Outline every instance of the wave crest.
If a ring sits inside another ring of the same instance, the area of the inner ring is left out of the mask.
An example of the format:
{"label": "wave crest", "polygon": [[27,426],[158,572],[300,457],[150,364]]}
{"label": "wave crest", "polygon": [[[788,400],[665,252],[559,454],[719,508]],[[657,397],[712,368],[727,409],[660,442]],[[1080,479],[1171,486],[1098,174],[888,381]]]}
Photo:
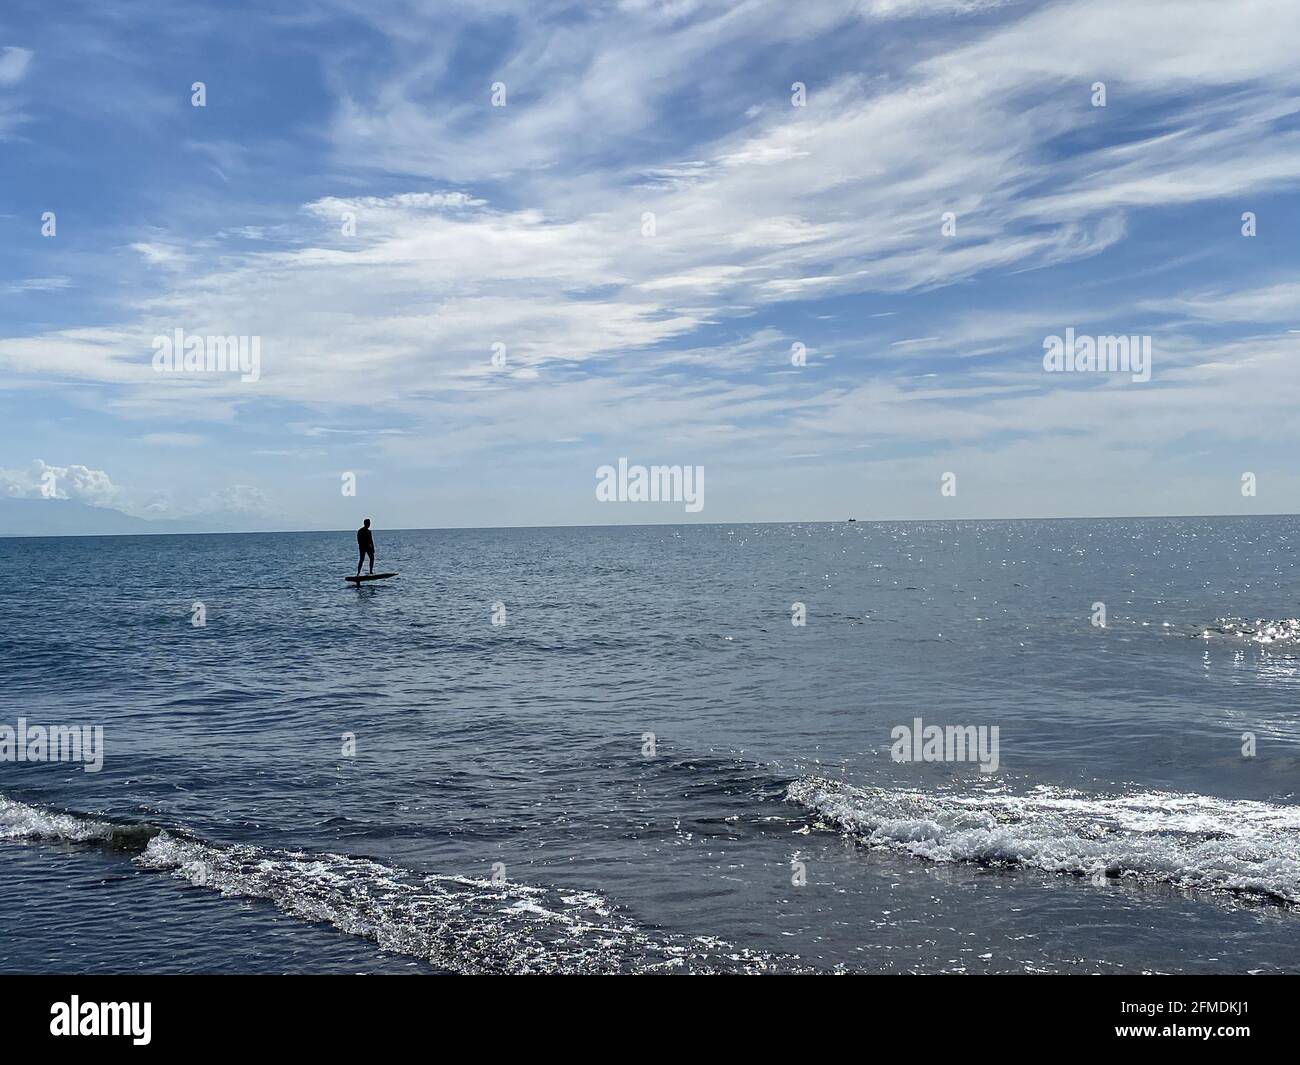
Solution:
{"label": "wave crest", "polygon": [[386,950],[424,959],[442,969],[462,973],[757,973],[798,970],[797,959],[736,947],[711,936],[686,936],[644,928],[625,918],[597,893],[585,890],[421,873],[354,856],[281,850],[247,845],[220,845],[146,824],[125,824],[32,806],[0,796],[0,839],[56,840],[133,851],[136,864],[232,897],[266,900],[294,918],[328,924],[342,932],[366,938]]}
{"label": "wave crest", "polygon": [[463,973],[601,973],[675,971],[744,973],[771,971],[774,960],[760,952],[737,950],[716,940],[655,935],[613,914],[611,906],[594,892],[419,873],[352,856],[271,850],[248,846],[219,847],[163,833],[152,839],[138,863],[231,896],[264,899],[299,919],[327,923],[346,933],[369,939],[384,949],[429,960],[441,968]]}
{"label": "wave crest", "polygon": [[143,851],[150,840],[161,831],[158,827],[146,824],[119,823],[38,808],[0,796],[0,839],[61,840],[70,842],[98,844],[112,849],[136,852]]}
{"label": "wave crest", "polygon": [[931,861],[1015,865],[1094,878],[1132,877],[1168,883],[1184,889],[1214,890],[1261,897],[1300,907],[1300,807],[1152,791],[1112,798],[1042,786],[1025,795],[986,793],[966,796],[865,788],[817,777],[804,777],[788,786],[786,800],[812,811],[823,822],[866,846],[886,848]]}
{"label": "wave crest", "polygon": [[1198,638],[1228,637],[1261,644],[1284,643],[1300,643],[1300,618],[1260,619],[1251,621],[1240,619],[1220,619],[1211,625],[1200,625],[1192,635]]}

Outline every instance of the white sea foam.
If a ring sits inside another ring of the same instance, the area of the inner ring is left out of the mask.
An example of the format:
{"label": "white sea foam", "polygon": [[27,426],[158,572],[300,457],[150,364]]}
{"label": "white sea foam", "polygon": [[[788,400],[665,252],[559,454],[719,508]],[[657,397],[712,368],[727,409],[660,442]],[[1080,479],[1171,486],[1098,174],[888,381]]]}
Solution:
{"label": "white sea foam", "polygon": [[1198,626],[1194,635],[1201,638],[1227,637],[1262,644],[1280,643],[1285,644],[1300,643],[1300,618],[1246,620],[1242,619],[1220,619],[1210,626]]}
{"label": "white sea foam", "polygon": [[62,839],[72,841],[110,840],[119,826],[107,822],[41,809],[0,796],[0,839]]}
{"label": "white sea foam", "polygon": [[426,959],[441,968],[462,973],[600,973],[665,971],[752,973],[798,970],[798,960],[732,947],[724,942],[649,931],[621,917],[606,899],[591,891],[508,882],[502,885],[463,876],[418,873],[353,856],[216,845],[144,824],[123,824],[35,807],[0,796],[0,840],[58,840],[134,851],[136,863],[231,897],[261,899],[302,920],[326,923],[345,933],[367,938],[387,950]]}
{"label": "white sea foam", "polygon": [[867,846],[886,848],[936,862],[998,863],[1097,878],[1131,877],[1166,882],[1185,889],[1217,890],[1264,897],[1300,906],[1300,807],[1154,791],[1107,797],[1043,786],[1022,795],[992,792],[962,795],[861,788],[819,777],[804,777],[789,785],[786,799],[815,813],[820,821]]}
{"label": "white sea foam", "polygon": [[371,940],[384,949],[427,959],[439,967],[462,973],[598,973],[672,971],[703,972],[766,972],[777,966],[767,954],[726,947],[714,949],[683,937],[652,933],[612,914],[609,904],[596,893],[512,883],[497,886],[483,879],[416,873],[358,857],[270,850],[246,846],[219,847],[162,833],[153,838],[137,862],[229,896],[265,899],[296,918],[327,923],[344,932]]}

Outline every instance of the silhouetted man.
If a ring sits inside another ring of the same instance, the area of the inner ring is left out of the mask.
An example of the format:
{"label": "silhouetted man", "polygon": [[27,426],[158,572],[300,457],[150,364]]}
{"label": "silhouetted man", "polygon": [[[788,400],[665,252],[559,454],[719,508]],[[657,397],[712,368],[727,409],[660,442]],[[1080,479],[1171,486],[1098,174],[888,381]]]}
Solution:
{"label": "silhouetted man", "polygon": [[371,519],[366,518],[362,527],[357,532],[357,539],[359,550],[359,556],[357,568],[357,576],[360,576],[363,562],[369,557],[369,573],[373,574],[375,549],[372,534],[370,529]]}

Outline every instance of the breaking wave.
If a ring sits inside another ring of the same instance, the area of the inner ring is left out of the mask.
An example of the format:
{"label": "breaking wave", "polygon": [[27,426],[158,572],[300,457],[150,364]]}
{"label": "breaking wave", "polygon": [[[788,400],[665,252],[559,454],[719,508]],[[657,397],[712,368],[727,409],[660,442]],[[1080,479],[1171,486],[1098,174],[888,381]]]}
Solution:
{"label": "breaking wave", "polygon": [[1152,791],[1113,798],[1041,786],[1024,795],[998,794],[958,795],[862,788],[818,777],[803,777],[788,786],[786,799],[816,814],[821,827],[837,829],[862,845],[900,852],[931,861],[1013,865],[1092,878],[1133,878],[1167,883],[1185,889],[1222,891],[1300,906],[1300,807]]}
{"label": "breaking wave", "polygon": [[134,863],[229,897],[265,900],[297,919],[328,924],[343,933],[363,937],[388,951],[421,958],[444,970],[461,973],[757,973],[797,971],[797,960],[734,947],[713,937],[690,937],[648,930],[620,916],[610,904],[595,892],[420,873],[353,856],[280,850],[244,845],[220,846],[155,826],[122,824],[42,809],[0,797],[0,839],[60,840],[132,851]]}
{"label": "breaking wave", "polygon": [[146,824],[113,822],[42,809],[0,796],[0,839],[39,839],[98,844],[108,849],[142,853],[151,839],[161,831],[158,827]]}
{"label": "breaking wave", "polygon": [[1217,637],[1226,637],[1262,644],[1285,643],[1300,643],[1300,618],[1282,619],[1259,619],[1251,621],[1239,619],[1220,619],[1211,625],[1199,625],[1191,635],[1198,638],[1210,639]]}

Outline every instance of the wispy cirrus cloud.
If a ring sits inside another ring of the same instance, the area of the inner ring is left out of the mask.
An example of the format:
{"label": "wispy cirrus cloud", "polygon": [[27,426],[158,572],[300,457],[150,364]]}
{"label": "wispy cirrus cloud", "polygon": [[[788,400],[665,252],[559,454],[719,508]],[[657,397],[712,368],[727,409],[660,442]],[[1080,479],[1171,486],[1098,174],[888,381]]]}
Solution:
{"label": "wispy cirrus cloud", "polygon": [[19,99],[10,91],[25,78],[31,65],[33,53],[30,49],[14,46],[2,46],[0,50],[0,141],[8,140],[29,116],[21,110]]}
{"label": "wispy cirrus cloud", "polygon": [[[122,421],[334,425],[318,441],[369,449],[395,469],[485,461],[507,448],[531,455],[558,437],[582,448],[669,440],[727,462],[778,462],[786,453],[834,458],[879,442],[899,468],[946,448],[977,448],[1010,479],[1030,437],[1085,478],[1067,446],[1081,435],[1154,447],[1212,415],[1210,401],[1251,403],[1254,417],[1216,428],[1224,442],[1254,438],[1262,425],[1290,434],[1288,369],[1285,306],[1300,274],[1294,261],[1211,276],[1205,263],[1160,275],[1136,253],[1156,224],[1173,257],[1195,258],[1208,238],[1185,220],[1213,210],[1232,239],[1241,206],[1300,184],[1300,76],[1293,61],[1300,34],[1276,0],[1230,6],[1191,0],[1081,0],[1045,5],[898,0],[792,8],[778,2],[625,4],[582,9],[503,3],[366,5],[347,0],[310,24],[326,40],[334,21],[365,34],[366,47],[321,48],[323,86],[331,93],[316,173],[271,221],[240,209],[267,160],[220,128],[182,140],[222,172],[202,195],[228,205],[209,227],[174,233],[154,217],[127,243],[142,260],[116,313],[0,339],[0,362],[11,374],[100,385],[95,408]],[[1144,390],[1042,375],[1041,338],[1071,324],[1158,335],[1156,384]],[[182,325],[188,333],[260,336],[264,372],[254,388],[229,377],[160,378],[149,367],[151,337]],[[1264,324],[1247,335],[1203,335],[1197,322]],[[206,222],[212,207],[193,192],[185,207]],[[1095,81],[1107,82],[1108,106],[1091,106]],[[810,352],[805,369],[789,363],[794,341]],[[490,85],[504,82],[507,106],[491,107]],[[807,86],[806,106],[791,105],[794,81]],[[213,126],[220,112],[185,117]]]}
{"label": "wispy cirrus cloud", "polygon": [[29,49],[13,46],[0,47],[0,86],[10,86],[22,81],[30,66],[33,54]]}

